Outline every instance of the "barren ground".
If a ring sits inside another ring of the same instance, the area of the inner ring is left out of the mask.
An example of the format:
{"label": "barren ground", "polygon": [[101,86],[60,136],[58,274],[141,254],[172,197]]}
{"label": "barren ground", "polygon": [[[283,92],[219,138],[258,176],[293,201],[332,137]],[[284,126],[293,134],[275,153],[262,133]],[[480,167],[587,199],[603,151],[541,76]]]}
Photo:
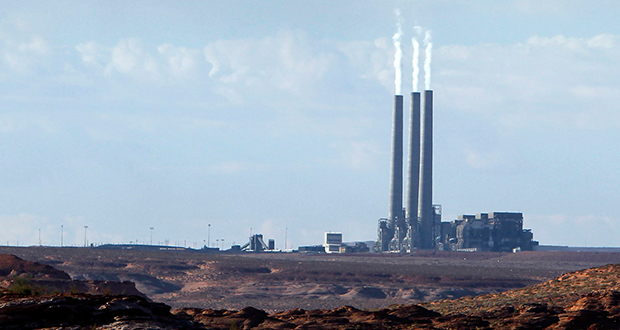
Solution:
{"label": "barren ground", "polygon": [[222,309],[240,309],[248,305],[272,312],[296,308],[313,309],[328,309],[346,305],[362,308],[377,308],[397,304],[410,304],[500,292],[544,282],[567,272],[620,262],[620,253],[560,252],[482,253],[427,252],[411,255],[309,255],[288,253],[231,255],[165,251],[159,252],[81,248],[31,247],[0,247],[0,254],[14,254],[24,259],[48,264],[66,272],[74,279],[98,280],[133,281],[138,289],[154,300],[175,307],[192,307]]}

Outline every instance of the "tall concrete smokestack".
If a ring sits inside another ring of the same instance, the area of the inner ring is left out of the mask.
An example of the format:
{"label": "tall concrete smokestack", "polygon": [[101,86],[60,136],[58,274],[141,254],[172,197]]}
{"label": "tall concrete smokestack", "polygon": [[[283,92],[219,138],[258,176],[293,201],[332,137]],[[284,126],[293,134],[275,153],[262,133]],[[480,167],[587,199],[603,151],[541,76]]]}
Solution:
{"label": "tall concrete smokestack", "polygon": [[420,92],[411,92],[410,128],[408,171],[408,188],[406,209],[410,224],[411,236],[412,241],[415,237],[413,233],[417,232],[418,226],[418,211],[420,163],[420,119],[421,97]]}
{"label": "tall concrete smokestack", "polygon": [[432,204],[432,177],[433,155],[433,94],[432,90],[425,90],[424,101],[424,106],[422,114],[423,125],[421,127],[421,142],[419,186],[419,191],[418,216],[420,220],[419,228],[420,236],[420,242],[419,247],[422,249],[433,249],[434,245],[434,239],[432,231],[434,214]]}
{"label": "tall concrete smokestack", "polygon": [[403,188],[403,95],[395,95],[394,102],[392,154],[391,180],[390,203],[388,223],[390,240],[394,236],[395,226],[402,220]]}

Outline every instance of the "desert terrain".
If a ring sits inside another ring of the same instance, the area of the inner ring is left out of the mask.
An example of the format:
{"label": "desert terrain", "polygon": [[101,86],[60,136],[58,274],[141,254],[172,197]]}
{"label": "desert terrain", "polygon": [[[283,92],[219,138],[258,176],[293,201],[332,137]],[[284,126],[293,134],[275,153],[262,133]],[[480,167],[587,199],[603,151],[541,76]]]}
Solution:
{"label": "desert terrain", "polygon": [[[519,285],[560,269],[610,261],[618,256],[604,253],[546,253],[484,254],[424,253],[416,256],[270,255],[209,255],[192,253],[148,252],[107,250],[103,254],[94,249],[21,248],[22,254],[38,254],[40,259],[55,260],[56,265],[79,268],[85,274],[103,274],[142,279],[142,287],[168,292],[153,294],[166,299],[185,297],[186,301],[215,305],[210,308],[185,307],[177,308],[148,298],[138,291],[134,283],[91,279],[74,279],[66,272],[43,263],[26,260],[10,254],[0,254],[0,329],[95,329],[100,330],[173,329],[202,330],[257,329],[336,330],[427,329],[620,329],[620,263],[569,272],[524,288],[501,290],[511,285]],[[268,306],[298,305],[287,310],[270,311],[248,306],[241,308],[224,308],[218,304],[239,304],[250,301],[262,302],[273,300]],[[443,295],[454,295],[456,287],[476,293],[486,290],[499,290],[503,292],[450,299],[434,300]],[[392,303],[398,300],[427,300],[417,304],[406,303],[367,309],[350,305]],[[330,290],[289,290],[281,287],[284,282],[293,287],[290,276],[297,278],[300,287],[339,288]],[[320,305],[324,302],[330,304],[340,302],[340,307],[306,308],[298,306],[303,303]],[[397,296],[407,285],[418,292],[415,297]],[[343,281],[344,274],[357,280]],[[207,276],[197,282],[197,273]],[[198,296],[213,300],[200,302]],[[219,296],[226,293],[232,297]]]}
{"label": "desert terrain", "polygon": [[437,252],[421,252],[413,256],[393,254],[383,255],[360,254],[341,255],[282,253],[244,254],[209,254],[198,252],[164,251],[110,250],[90,248],[27,247],[0,247],[0,254],[13,254],[23,259],[49,265],[70,275],[73,280],[90,281],[132,281],[137,289],[154,301],[164,303],[175,308],[185,307],[238,310],[250,306],[272,313],[297,308],[308,309],[331,309],[347,305],[362,309],[384,308],[396,304],[417,304],[449,299],[497,293],[526,287],[545,282],[569,272],[620,262],[620,253],[564,252],[475,253]]}

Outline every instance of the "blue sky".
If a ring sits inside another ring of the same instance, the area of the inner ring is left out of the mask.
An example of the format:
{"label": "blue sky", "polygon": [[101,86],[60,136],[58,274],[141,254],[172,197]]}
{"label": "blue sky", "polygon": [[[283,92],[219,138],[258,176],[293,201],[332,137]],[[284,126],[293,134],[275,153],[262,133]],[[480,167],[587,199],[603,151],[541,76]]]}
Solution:
{"label": "blue sky", "polygon": [[457,215],[494,211],[523,211],[525,224],[542,244],[617,246],[620,224],[617,208],[620,185],[620,101],[620,24],[614,16],[620,5],[613,1],[514,1],[187,1],[180,3],[161,1],[3,1],[0,5],[0,222],[0,244],[38,244],[38,229],[43,244],[60,245],[60,225],[64,226],[65,244],[84,244],[84,226],[88,226],[88,242],[147,242],[153,229],[153,241],[199,247],[207,237],[207,224],[211,224],[211,241],[223,239],[225,245],[245,242],[250,231],[275,239],[281,248],[287,227],[289,246],[321,243],[323,231],[342,231],[345,240],[374,240],[378,218],[387,216],[388,207],[391,119],[394,79],[392,35],[396,32],[396,8],[402,12],[404,37],[403,92],[411,91],[411,38],[416,24],[433,33],[432,87],[435,97],[434,203],[443,204],[444,220],[453,220]]}

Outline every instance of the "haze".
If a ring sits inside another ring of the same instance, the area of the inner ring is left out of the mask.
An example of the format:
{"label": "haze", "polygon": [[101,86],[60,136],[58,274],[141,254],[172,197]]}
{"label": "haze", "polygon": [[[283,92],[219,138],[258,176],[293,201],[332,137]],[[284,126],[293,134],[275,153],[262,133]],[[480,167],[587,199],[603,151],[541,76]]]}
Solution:
{"label": "haze", "polygon": [[392,98],[395,91],[393,35],[396,31],[396,8],[403,18],[403,94],[411,91],[414,25],[433,32],[432,87],[434,91],[434,202],[443,205],[443,220],[451,220],[462,214],[496,211],[524,212],[524,224],[541,244],[618,246],[617,198],[620,194],[620,80],[620,25],[615,14],[620,12],[620,4],[613,1],[426,1],[188,1],[177,3],[158,1],[2,1],[0,10],[0,243],[27,245],[43,244],[60,245],[60,226],[64,226],[64,245],[83,245],[85,225],[89,243],[149,242],[152,226],[154,242],[201,247],[207,238],[207,224],[211,224],[211,245],[244,244],[251,231],[275,239],[277,247],[282,248],[287,227],[289,247],[321,243],[324,231],[342,231],[344,241],[375,240],[377,219],[388,214]]}

